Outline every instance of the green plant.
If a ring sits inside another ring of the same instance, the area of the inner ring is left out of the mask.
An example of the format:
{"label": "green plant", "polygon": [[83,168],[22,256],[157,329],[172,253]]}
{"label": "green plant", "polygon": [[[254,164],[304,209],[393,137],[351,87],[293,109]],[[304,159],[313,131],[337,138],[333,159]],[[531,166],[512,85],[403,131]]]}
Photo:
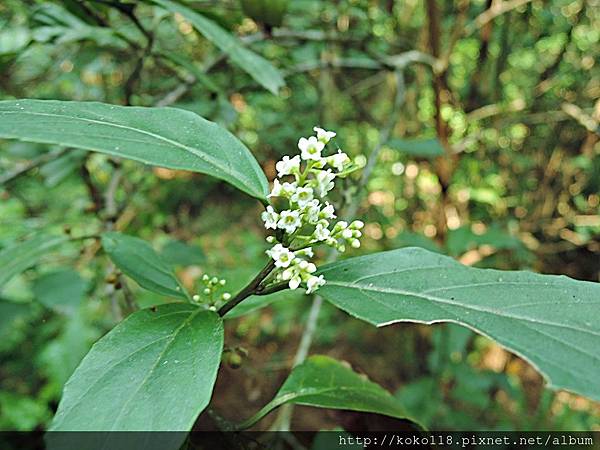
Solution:
{"label": "green plant", "polygon": [[[206,429],[323,429],[370,430],[371,421],[433,429],[590,430],[598,423],[598,324],[600,164],[597,98],[598,10],[580,0],[497,2],[388,1],[340,0],[206,2],[173,0],[6,0],[0,4],[0,430],[129,429],[175,430]],[[316,123],[338,132],[315,128],[315,135],[297,140]]]}
{"label": "green plant", "polygon": [[[262,217],[266,229],[275,231],[266,241],[272,244],[265,267],[232,298],[228,292],[216,298],[214,292],[226,282],[206,275],[204,291],[189,294],[173,273],[172,267],[144,241],[114,232],[102,233],[102,246],[115,265],[144,288],[179,301],[135,312],[95,344],[69,380],[50,430],[190,430],[199,413],[208,406],[223,351],[225,318],[250,296],[260,296],[304,285],[309,294],[317,290],[326,300],[360,319],[379,326],[405,321],[458,323],[489,337],[526,359],[543,373],[553,388],[566,389],[599,400],[600,392],[592,381],[598,378],[598,324],[591,319],[600,299],[600,285],[560,277],[521,272],[485,270],[466,267],[442,255],[415,248],[373,254],[317,267],[306,259],[314,256],[313,246],[323,243],[343,252],[346,243],[358,248],[363,222],[330,221],[336,217],[333,206],[324,201],[336,179],[350,177],[359,168],[340,149],[323,155],[334,134],[316,127],[317,136],[299,140],[300,155],[284,157],[277,165],[278,176],[270,195],[266,194],[267,181],[248,149],[225,130],[190,113],[171,109],[132,108],[90,103],[21,100],[0,102],[0,136],[98,151],[159,165],[198,171],[222,178],[267,205]],[[376,412],[409,419],[400,403],[376,384],[363,380],[338,362],[324,357],[313,357],[297,365],[273,401],[249,419],[231,429],[246,429],[279,405],[288,403]],[[41,256],[69,240],[93,239],[97,236],[53,236],[36,238],[1,251],[3,281],[36,263]]]}

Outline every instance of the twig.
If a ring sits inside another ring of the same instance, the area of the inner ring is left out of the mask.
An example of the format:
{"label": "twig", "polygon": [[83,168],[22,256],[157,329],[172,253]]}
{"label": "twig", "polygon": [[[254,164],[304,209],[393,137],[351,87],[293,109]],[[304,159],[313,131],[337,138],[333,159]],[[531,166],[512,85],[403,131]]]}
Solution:
{"label": "twig", "polygon": [[562,111],[577,121],[581,125],[589,131],[600,135],[600,124],[592,116],[587,114],[578,106],[574,104],[565,102],[561,106]]}
{"label": "twig", "polygon": [[268,295],[285,290],[289,288],[289,283],[287,282],[283,282],[285,283],[278,283],[270,285],[256,291],[253,295],[262,296]]}
{"label": "twig", "polygon": [[67,149],[62,149],[52,152],[47,152],[31,160],[21,164],[16,167],[11,171],[9,171],[0,176],[0,185],[5,185],[31,170],[51,161],[57,159],[66,153]]}
{"label": "twig", "polygon": [[159,107],[169,106],[173,104],[178,101],[181,97],[187,93],[192,86],[196,83],[197,79],[193,75],[188,75],[183,82],[178,85],[171,91],[166,94],[163,98],[156,102],[156,106]]}
{"label": "twig", "polygon": [[266,266],[233,298],[219,309],[217,312],[222,318],[228,312],[248,297],[262,291],[260,287],[261,282],[265,280],[275,267],[275,263],[271,258]]}
{"label": "twig", "polygon": [[111,7],[116,9],[123,14],[129,18],[136,27],[148,40],[152,40],[151,34],[141,23],[135,14],[134,11],[136,5],[132,4],[120,3],[119,1],[103,0],[90,0],[88,1],[104,4]]}
{"label": "twig", "polygon": [[460,0],[458,6],[458,12],[450,35],[449,42],[443,54],[440,58],[440,71],[446,71],[449,65],[451,55],[464,29],[464,25],[469,7],[469,0]]}
{"label": "twig", "polygon": [[121,167],[117,165],[111,178],[108,185],[104,198],[105,211],[107,222],[107,227],[114,228],[114,224],[116,220],[118,212],[118,208],[116,202],[116,192],[122,177],[122,172]]}
{"label": "twig", "polygon": [[528,3],[533,0],[507,0],[505,1],[495,1],[490,8],[482,13],[472,22],[467,25],[464,30],[464,36],[468,36],[477,30],[493,20],[497,17],[505,13]]}
{"label": "twig", "polygon": [[[154,41],[154,37],[153,33],[148,32],[147,37],[147,45],[141,53],[132,72],[126,81],[124,87],[125,97],[127,105],[131,105],[131,99],[133,95],[136,84],[139,82],[142,72],[146,58],[151,54]],[[132,16],[135,17],[135,16],[132,12]]]}
{"label": "twig", "polygon": [[86,160],[81,164],[79,172],[82,179],[87,189],[92,201],[93,207],[89,210],[97,213],[102,207],[103,201],[101,193],[98,189],[94,184],[90,173],[86,166],[86,162],[88,158],[86,156]]}
{"label": "twig", "polygon": [[[160,107],[169,106],[176,102],[190,90],[198,80],[197,77],[190,74],[185,80],[171,91],[166,94],[163,98],[156,102],[155,106]],[[226,55],[222,53],[207,64],[202,70],[203,73],[207,73],[218,64],[225,59]]]}

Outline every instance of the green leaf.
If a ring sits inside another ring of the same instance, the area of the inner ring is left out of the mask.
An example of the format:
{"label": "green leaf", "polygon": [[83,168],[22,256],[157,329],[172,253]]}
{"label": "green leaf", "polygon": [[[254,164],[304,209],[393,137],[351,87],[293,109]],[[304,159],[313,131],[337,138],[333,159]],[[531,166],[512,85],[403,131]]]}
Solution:
{"label": "green leaf", "polygon": [[0,31],[0,56],[7,55],[16,54],[27,47],[27,46],[31,40],[31,34],[28,28],[19,26],[11,27],[4,25]]}
{"label": "green leaf", "polygon": [[72,374],[92,345],[99,337],[97,330],[86,321],[85,314],[80,310],[73,314],[63,323],[59,334],[47,343],[37,356],[37,365],[50,382],[45,388],[47,393],[52,392],[58,399],[65,383]]}
{"label": "green leaf", "polygon": [[458,256],[467,251],[482,245],[489,245],[494,247],[499,250],[504,249],[520,249],[525,247],[518,238],[509,234],[498,226],[492,226],[482,234],[475,234],[472,230],[470,226],[466,225],[453,230],[449,230],[448,233],[446,246],[450,255]]}
{"label": "green leaf", "polygon": [[328,265],[321,270],[327,282],[319,291],[324,298],[354,316],[378,326],[382,326],[400,322],[414,322],[430,324],[438,322],[455,322],[493,339],[509,350],[527,360],[547,378],[552,388],[569,390],[600,400],[600,322],[596,319],[600,302],[600,284],[575,280],[562,276],[541,275],[523,271],[503,271],[466,267],[450,258],[418,248],[407,248],[350,259]]}
{"label": "green leaf", "polygon": [[59,431],[189,431],[199,413],[208,405],[220,362],[223,344],[223,324],[217,314],[188,304],[170,304],[139,311],[131,315],[95,344],[66,384],[62,398],[50,430]]}
{"label": "green leaf", "polygon": [[154,3],[164,8],[173,13],[178,13],[190,22],[196,30],[200,32],[205,38],[213,43],[222,51],[228,55],[232,62],[248,73],[254,80],[274,94],[277,94],[280,88],[286,84],[279,70],[274,67],[270,62],[257,54],[245,48],[239,40],[214,22],[189,8],[169,0],[153,0]]}
{"label": "green leaf", "polygon": [[170,240],[161,250],[161,255],[165,261],[173,265],[179,265],[183,266],[198,265],[205,262],[206,258],[202,250],[198,247],[179,240]]}
{"label": "green leaf", "polygon": [[393,241],[396,247],[400,248],[405,247],[420,247],[430,251],[438,253],[442,253],[442,251],[437,243],[432,239],[424,235],[417,233],[409,231],[403,231],[396,236]]}
{"label": "green leaf", "polygon": [[428,158],[432,158],[443,155],[445,151],[438,139],[408,139],[392,138],[387,142],[387,146],[406,154],[412,156]]}
{"label": "green leaf", "polygon": [[43,100],[0,101],[0,137],[26,141],[60,145],[94,151],[131,159],[153,165],[208,174],[228,182],[243,191],[263,201],[268,193],[268,182],[260,167],[248,149],[235,137],[225,129],[189,111],[172,108],[152,108],[119,106],[93,102],[75,102]]}
{"label": "green leaf", "polygon": [[310,357],[303,363],[295,367],[272,401],[265,406],[254,416],[239,426],[239,428],[248,428],[257,422],[274,409],[286,403],[292,403],[307,406],[349,410],[376,413],[402,419],[406,418],[406,413],[398,401],[387,391],[377,384],[356,373],[346,364],[324,355],[315,355]]}
{"label": "green leaf", "polygon": [[63,269],[61,270],[45,274],[36,279],[33,285],[33,292],[37,301],[49,308],[62,313],[72,313],[79,307],[87,288],[87,283],[80,276],[77,272],[71,269]]}
{"label": "green leaf", "polygon": [[33,29],[32,34],[33,39],[39,42],[47,42],[54,41],[57,45],[80,41],[91,41],[102,47],[108,46],[125,50],[128,44],[125,41],[118,37],[116,31],[108,27],[91,26],[61,6],[50,3],[46,3],[39,6],[34,13],[33,22],[41,25]]}
{"label": "green leaf", "polygon": [[188,299],[188,294],[175,275],[172,268],[164,261],[145,240],[115,232],[110,232],[102,235],[102,246],[111,259],[120,270],[134,280],[142,287],[156,293],[175,298]]}
{"label": "green leaf", "polygon": [[5,300],[0,298],[0,338],[5,338],[15,324],[27,316],[31,311],[31,305],[26,303],[17,303]]}
{"label": "green leaf", "polygon": [[[14,276],[22,272],[36,264],[41,257],[50,252],[67,240],[67,236],[58,236],[38,235],[28,240],[17,243],[0,251],[0,288],[4,285]],[[0,120],[0,129],[3,123]]]}

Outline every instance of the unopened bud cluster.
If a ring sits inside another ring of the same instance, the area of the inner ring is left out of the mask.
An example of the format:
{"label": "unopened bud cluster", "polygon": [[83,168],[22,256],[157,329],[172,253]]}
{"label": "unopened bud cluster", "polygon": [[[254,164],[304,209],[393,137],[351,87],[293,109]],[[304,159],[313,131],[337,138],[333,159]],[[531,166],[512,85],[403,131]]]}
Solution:
{"label": "unopened bud cluster", "polygon": [[336,216],[334,207],[324,199],[334,187],[335,178],[343,178],[359,168],[346,154],[339,149],[328,157],[323,155],[327,145],[337,133],[314,127],[316,135],[308,138],[301,138],[298,143],[300,154],[293,157],[285,156],[276,165],[278,177],[275,181],[269,197],[283,199],[287,208],[277,210],[270,204],[261,215],[266,229],[275,231],[274,235],[267,237],[267,242],[275,245],[266,252],[274,260],[276,269],[275,280],[288,282],[290,289],[296,289],[304,282],[308,293],[312,293],[325,283],[323,276],[314,275],[317,269],[314,263],[307,261],[314,256],[311,245],[323,243],[343,253],[348,245],[358,249],[364,223],[358,220],[348,223],[344,221],[335,222]]}
{"label": "unopened bud cluster", "polygon": [[226,284],[226,280],[204,274],[201,279],[201,286],[200,294],[196,294],[192,296],[192,301],[199,303],[205,303],[213,307],[219,300],[227,301],[231,298],[231,294],[228,292],[221,292]]}

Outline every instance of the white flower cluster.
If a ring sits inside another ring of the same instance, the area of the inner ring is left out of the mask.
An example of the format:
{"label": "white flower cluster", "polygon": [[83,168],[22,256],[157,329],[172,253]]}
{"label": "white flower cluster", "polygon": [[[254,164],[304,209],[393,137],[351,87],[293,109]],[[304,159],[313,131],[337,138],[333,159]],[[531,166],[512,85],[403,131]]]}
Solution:
{"label": "white flower cluster", "polygon": [[355,248],[360,247],[361,230],[364,226],[363,222],[356,220],[349,224],[344,221],[332,222],[336,217],[334,207],[323,199],[334,188],[334,179],[346,176],[358,168],[345,153],[338,149],[333,155],[327,156],[322,155],[328,142],[337,134],[333,132],[314,127],[316,135],[308,138],[301,137],[298,143],[300,154],[293,157],[285,156],[276,165],[278,178],[274,180],[274,185],[269,197],[282,199],[287,205],[287,209],[277,210],[270,204],[262,215],[262,219],[267,230],[275,230],[275,236],[268,236],[267,241],[275,245],[266,252],[275,261],[275,280],[288,282],[290,289],[297,289],[304,282],[308,293],[312,293],[325,283],[323,276],[315,276],[316,266],[305,258],[313,257],[312,244],[322,243],[343,252],[348,244]]}

